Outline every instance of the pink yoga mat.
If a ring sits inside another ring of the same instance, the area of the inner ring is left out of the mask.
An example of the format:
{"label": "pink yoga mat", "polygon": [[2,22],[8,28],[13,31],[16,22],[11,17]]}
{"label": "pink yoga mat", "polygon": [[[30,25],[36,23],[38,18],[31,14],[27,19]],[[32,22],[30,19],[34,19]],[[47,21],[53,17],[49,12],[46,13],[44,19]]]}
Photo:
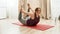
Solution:
{"label": "pink yoga mat", "polygon": [[42,30],[43,31],[47,30],[55,26],[47,25],[42,24],[38,24],[35,26],[27,26],[23,25],[20,23],[13,23],[14,25],[23,26],[21,27],[26,27],[38,30]]}

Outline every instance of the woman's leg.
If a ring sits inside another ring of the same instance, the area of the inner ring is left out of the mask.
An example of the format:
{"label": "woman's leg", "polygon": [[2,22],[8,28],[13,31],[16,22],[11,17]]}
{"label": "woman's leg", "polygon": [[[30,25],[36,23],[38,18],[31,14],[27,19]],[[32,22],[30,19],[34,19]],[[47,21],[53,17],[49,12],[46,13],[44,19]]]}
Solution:
{"label": "woman's leg", "polygon": [[18,20],[21,20],[22,16],[22,13],[20,11],[18,18]]}
{"label": "woman's leg", "polygon": [[26,25],[26,20],[22,19],[22,13],[20,11],[18,19],[22,24]]}

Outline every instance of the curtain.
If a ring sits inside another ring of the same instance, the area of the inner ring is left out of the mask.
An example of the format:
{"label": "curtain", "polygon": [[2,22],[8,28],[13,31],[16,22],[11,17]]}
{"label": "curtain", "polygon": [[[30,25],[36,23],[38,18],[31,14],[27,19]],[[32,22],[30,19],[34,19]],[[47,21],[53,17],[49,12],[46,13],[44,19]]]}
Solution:
{"label": "curtain", "polygon": [[6,8],[7,8],[6,0],[0,0],[0,19],[7,18],[6,10],[7,12]]}
{"label": "curtain", "polygon": [[30,4],[33,10],[37,7],[40,7],[41,9],[41,17],[43,17],[45,19],[49,19],[51,16],[51,12],[50,8],[51,10],[50,5],[50,0],[25,0],[22,2],[21,3],[22,0],[20,0],[19,4],[19,8],[23,2],[24,3],[24,7],[27,12],[27,3],[31,3]]}
{"label": "curtain", "polygon": [[50,4],[50,0],[42,0],[42,8],[41,15],[42,13],[42,18],[46,19],[50,19],[51,15],[51,11]]}

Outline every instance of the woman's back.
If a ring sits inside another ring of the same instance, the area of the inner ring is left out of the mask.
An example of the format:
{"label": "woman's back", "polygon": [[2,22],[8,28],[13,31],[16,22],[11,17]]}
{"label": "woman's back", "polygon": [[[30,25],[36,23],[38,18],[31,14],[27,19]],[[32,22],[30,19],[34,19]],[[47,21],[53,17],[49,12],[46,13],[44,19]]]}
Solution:
{"label": "woman's back", "polygon": [[32,26],[37,24],[40,20],[40,16],[36,17],[36,14],[34,14],[34,19],[31,19],[31,18],[27,20],[27,25]]}

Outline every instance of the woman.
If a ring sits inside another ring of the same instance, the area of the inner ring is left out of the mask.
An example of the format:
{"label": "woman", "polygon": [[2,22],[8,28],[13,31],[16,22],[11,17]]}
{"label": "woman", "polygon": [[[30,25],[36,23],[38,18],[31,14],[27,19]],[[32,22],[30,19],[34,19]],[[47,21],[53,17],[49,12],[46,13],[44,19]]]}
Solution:
{"label": "woman", "polygon": [[[23,24],[29,26],[34,26],[38,24],[40,20],[40,18],[41,8],[36,8],[34,13],[34,10],[33,13],[27,13],[21,8],[19,16],[19,21]],[[20,17],[22,17],[22,13],[27,14],[25,15],[29,15],[30,18],[25,17],[28,19],[25,20]],[[30,9],[31,9],[31,8],[30,7]]]}

